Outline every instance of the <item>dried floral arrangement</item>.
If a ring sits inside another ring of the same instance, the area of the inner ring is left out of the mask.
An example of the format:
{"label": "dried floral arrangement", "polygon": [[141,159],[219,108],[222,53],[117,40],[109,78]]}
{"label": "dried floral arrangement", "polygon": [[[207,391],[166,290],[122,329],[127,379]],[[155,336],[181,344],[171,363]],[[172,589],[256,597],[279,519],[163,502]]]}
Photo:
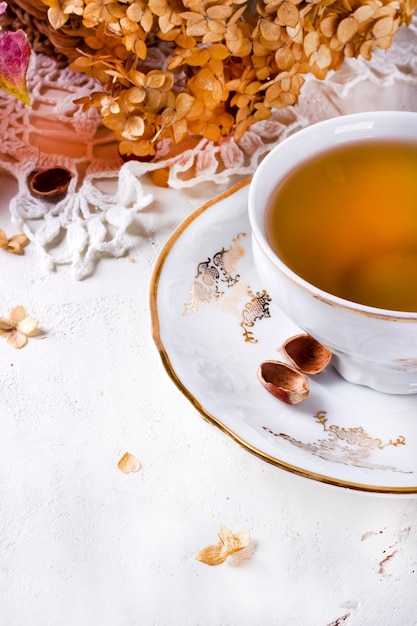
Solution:
{"label": "dried floral arrangement", "polygon": [[399,26],[410,24],[417,0],[259,0],[255,3],[251,0],[10,0],[9,6],[26,24],[26,31],[33,42],[41,33],[52,43],[52,48],[67,59],[71,68],[97,78],[98,90],[82,101],[83,106],[97,108],[105,126],[113,130],[122,155],[146,159],[154,156],[162,139],[178,145],[191,136],[202,136],[215,143],[231,133],[238,141],[251,125],[270,116],[271,110],[296,104],[307,72],[323,80],[329,71],[338,69],[346,56],[370,59],[375,48],[388,49]]}

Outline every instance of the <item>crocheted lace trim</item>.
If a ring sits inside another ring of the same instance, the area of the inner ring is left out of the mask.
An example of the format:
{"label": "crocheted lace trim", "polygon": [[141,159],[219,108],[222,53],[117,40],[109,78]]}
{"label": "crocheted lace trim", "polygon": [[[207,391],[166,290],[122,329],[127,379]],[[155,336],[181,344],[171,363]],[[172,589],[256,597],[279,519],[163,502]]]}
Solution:
{"label": "crocheted lace trim", "polygon": [[[151,204],[153,196],[145,192],[141,180],[143,175],[161,168],[169,169],[168,186],[177,189],[186,189],[208,181],[218,184],[227,184],[238,178],[250,177],[265,154],[286,137],[309,124],[338,115],[362,110],[391,109],[417,110],[417,18],[409,28],[402,27],[389,51],[376,51],[370,62],[360,59],[346,59],[341,69],[322,82],[307,76],[298,105],[274,112],[270,119],[253,126],[238,143],[230,136],[215,145],[202,138],[198,144],[175,155],[170,155],[170,147],[166,142],[159,146],[157,159],[150,163],[130,161],[124,164],[118,154],[116,143],[110,132],[102,127],[100,118],[95,110],[82,111],[73,101],[96,90],[94,82],[83,75],[73,73],[51,57],[33,53],[27,79],[32,106],[28,107],[0,91],[0,129],[2,140],[0,148],[0,168],[17,179],[18,191],[9,204],[12,221],[36,246],[44,266],[49,272],[64,264],[70,265],[74,278],[83,279],[93,272],[97,262],[103,256],[119,257],[128,253],[132,240],[127,231],[139,212]],[[58,165],[68,167],[74,174],[66,196],[56,203],[33,196],[28,187],[28,179],[35,170],[46,169]],[[153,62],[160,67],[161,61],[157,54]]]}

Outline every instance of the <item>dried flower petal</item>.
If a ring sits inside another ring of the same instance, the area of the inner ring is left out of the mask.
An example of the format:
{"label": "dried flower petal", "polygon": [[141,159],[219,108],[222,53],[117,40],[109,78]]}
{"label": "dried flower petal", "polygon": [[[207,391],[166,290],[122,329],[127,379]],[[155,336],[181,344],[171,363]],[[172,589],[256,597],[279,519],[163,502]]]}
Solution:
{"label": "dried flower petal", "polygon": [[18,330],[15,330],[10,332],[7,338],[7,341],[10,346],[16,349],[20,349],[24,347],[27,343],[27,336],[22,332]]}
{"label": "dried flower petal", "polygon": [[4,336],[8,334],[10,331],[14,330],[14,327],[7,318],[0,318],[0,335]]}
{"label": "dried flower petal", "polygon": [[39,334],[39,321],[33,318],[27,317],[26,310],[22,305],[19,305],[10,310],[8,318],[0,318],[0,336],[6,336],[8,344],[17,349],[24,347],[27,343],[28,337],[33,337]]}
{"label": "dried flower petal", "polygon": [[37,335],[39,331],[38,327],[40,323],[35,318],[27,317],[20,322],[19,322],[16,329],[28,337],[32,337]]}
{"label": "dried flower petal", "polygon": [[127,452],[121,457],[118,463],[118,467],[123,473],[128,474],[132,472],[136,472],[140,469],[141,465],[138,459],[133,455]]}
{"label": "dried flower petal", "polygon": [[218,544],[208,546],[204,548],[197,554],[196,559],[209,565],[217,565],[223,563],[226,559],[228,555],[224,553],[222,544],[218,543]]}
{"label": "dried flower petal", "polygon": [[219,534],[218,532],[219,540],[217,544],[210,545],[204,548],[197,554],[196,559],[209,565],[217,565],[224,562],[226,558],[234,553],[247,548],[250,542],[250,531],[241,531],[235,534],[228,528],[220,524]]}
{"label": "dried flower petal", "polygon": [[18,305],[9,311],[9,319],[11,323],[15,326],[17,326],[26,316],[26,312],[25,308],[21,305]]}
{"label": "dried flower petal", "polygon": [[4,231],[0,229],[0,247],[13,254],[21,254],[23,250],[21,249],[29,243],[29,240],[26,235],[22,234],[13,235],[9,240]]}

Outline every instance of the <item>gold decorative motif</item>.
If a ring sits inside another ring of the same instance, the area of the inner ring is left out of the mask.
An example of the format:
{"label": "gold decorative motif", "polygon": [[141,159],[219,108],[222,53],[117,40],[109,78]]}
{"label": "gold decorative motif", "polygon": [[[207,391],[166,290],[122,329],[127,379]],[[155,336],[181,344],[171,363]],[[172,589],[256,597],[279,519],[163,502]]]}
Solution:
{"label": "gold decorative motif", "polygon": [[394,442],[391,438],[387,443],[383,444],[381,439],[370,437],[362,427],[348,428],[340,427],[336,425],[331,425],[327,428],[327,419],[325,411],[319,411],[315,416],[316,421],[322,425],[324,431],[330,433],[330,439],[345,441],[347,444],[354,445],[371,449],[382,449],[390,445],[395,447],[399,445],[406,445],[405,436],[399,436]]}
{"label": "gold decorative motif", "polygon": [[251,297],[251,299],[245,306],[242,312],[242,320],[240,324],[244,331],[245,341],[255,343],[258,341],[253,335],[252,331],[247,329],[252,328],[257,321],[266,317],[270,317],[269,304],[271,302],[271,298],[265,290],[253,294],[248,286],[248,293]]}
{"label": "gold decorative motif", "polygon": [[[206,260],[198,263],[195,279],[192,284],[190,291],[190,300],[184,304],[183,314],[195,313],[200,314],[206,304],[213,302],[217,306],[226,312],[236,314],[239,318],[239,324],[243,330],[243,335],[246,342],[254,343],[258,341],[253,334],[252,329],[257,321],[270,316],[269,305],[271,299],[265,290],[254,292],[247,281],[240,282],[240,275],[237,270],[237,264],[246,252],[240,243],[247,233],[240,233],[233,240],[232,246],[225,250],[224,248]],[[242,309],[241,301],[244,297],[246,301]],[[250,301],[246,300],[249,295]]]}
{"label": "gold decorative motif", "polygon": [[186,314],[190,312],[201,313],[204,305],[214,299],[218,299],[225,293],[225,289],[232,287],[240,280],[240,276],[237,272],[236,268],[236,264],[239,258],[243,257],[245,253],[243,246],[240,245],[240,241],[246,236],[246,233],[240,233],[232,240],[233,244],[227,251],[223,248],[205,261],[198,263],[196,275],[190,291],[191,299],[184,306],[184,313]]}
{"label": "gold decorative motif", "polygon": [[378,450],[382,450],[388,446],[396,447],[402,445],[406,445],[406,438],[400,434],[395,440],[391,439],[385,443],[379,438],[372,437],[361,427],[344,428],[334,424],[329,426],[325,411],[318,411],[314,417],[316,422],[322,425],[324,432],[328,434],[326,439],[318,439],[314,442],[310,443],[300,441],[291,436],[284,433],[277,433],[263,425],[263,429],[273,436],[286,440],[293,445],[325,460],[362,468],[384,470],[403,473],[414,473],[410,471],[400,470],[393,466],[377,464],[371,462],[372,453]]}

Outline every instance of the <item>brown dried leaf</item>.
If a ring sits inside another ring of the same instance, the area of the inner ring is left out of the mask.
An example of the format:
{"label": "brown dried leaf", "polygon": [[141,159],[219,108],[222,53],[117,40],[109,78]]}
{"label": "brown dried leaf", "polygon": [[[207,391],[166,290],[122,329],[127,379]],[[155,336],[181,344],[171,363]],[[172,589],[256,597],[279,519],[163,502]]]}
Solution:
{"label": "brown dried leaf", "polygon": [[128,452],[126,452],[121,458],[118,463],[118,467],[123,473],[128,474],[134,472],[138,472],[141,467],[139,460],[133,455]]}

